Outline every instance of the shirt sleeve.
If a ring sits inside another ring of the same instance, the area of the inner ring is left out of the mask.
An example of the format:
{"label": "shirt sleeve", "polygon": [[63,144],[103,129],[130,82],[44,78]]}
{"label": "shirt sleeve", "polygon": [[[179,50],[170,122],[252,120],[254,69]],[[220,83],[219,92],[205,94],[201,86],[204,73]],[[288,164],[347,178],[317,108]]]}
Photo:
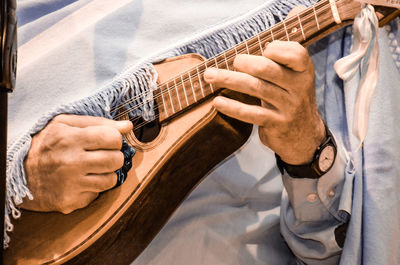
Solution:
{"label": "shirt sleeve", "polygon": [[285,170],[282,176],[283,182],[285,188],[282,195],[281,210],[281,232],[286,242],[298,259],[307,264],[338,264],[339,262],[342,249],[338,244],[335,235],[335,230],[349,221],[351,210],[354,169],[352,161],[341,143],[335,139],[337,144],[337,155],[334,164],[330,170],[318,179],[298,178],[291,178]]}

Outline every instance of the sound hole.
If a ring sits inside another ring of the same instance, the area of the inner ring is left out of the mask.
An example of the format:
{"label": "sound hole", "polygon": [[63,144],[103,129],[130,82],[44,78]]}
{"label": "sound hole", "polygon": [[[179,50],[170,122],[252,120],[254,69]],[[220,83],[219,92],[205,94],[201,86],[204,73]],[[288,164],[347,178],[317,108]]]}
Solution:
{"label": "sound hole", "polygon": [[142,118],[132,120],[134,126],[133,131],[135,136],[140,142],[147,143],[153,141],[159,134],[161,128],[161,124],[159,122],[158,117],[159,115],[158,110],[157,101],[154,101],[155,119],[152,121],[146,121]]}

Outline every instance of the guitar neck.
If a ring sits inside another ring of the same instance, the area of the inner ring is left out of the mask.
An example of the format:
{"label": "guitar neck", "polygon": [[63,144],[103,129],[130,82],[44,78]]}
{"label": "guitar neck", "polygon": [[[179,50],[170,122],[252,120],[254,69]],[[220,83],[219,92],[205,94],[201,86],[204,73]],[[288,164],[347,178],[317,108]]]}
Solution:
{"label": "guitar neck", "polygon": [[191,69],[159,85],[159,90],[155,95],[159,110],[159,121],[161,122],[176,116],[186,110],[218,92],[220,88],[213,87],[204,81],[203,74],[206,69],[212,67],[222,69],[233,70],[233,62],[236,55],[240,54],[261,55],[266,44],[275,40],[294,41],[307,45],[319,39],[326,34],[346,25],[351,23],[360,10],[360,3],[350,0],[343,0],[335,1],[323,0],[294,16],[282,21],[270,28],[211,58]]}

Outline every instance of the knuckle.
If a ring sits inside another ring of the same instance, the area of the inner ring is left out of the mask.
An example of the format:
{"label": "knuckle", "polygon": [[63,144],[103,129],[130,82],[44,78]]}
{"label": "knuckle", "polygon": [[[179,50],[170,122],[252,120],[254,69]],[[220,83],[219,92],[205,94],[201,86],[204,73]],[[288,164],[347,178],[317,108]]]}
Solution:
{"label": "knuckle", "polygon": [[112,173],[114,174],[111,174],[105,177],[105,180],[102,188],[103,190],[107,190],[113,188],[117,183],[117,177],[116,173]]}
{"label": "knuckle", "polygon": [[[82,194],[71,196],[73,195],[66,195],[61,198],[59,205],[59,211],[64,214],[69,214],[78,209],[79,209],[83,208],[89,205],[98,195],[98,193],[94,193],[90,193]],[[89,194],[89,196],[85,195]]]}
{"label": "knuckle", "polygon": [[220,75],[221,79],[220,78],[221,83],[226,85],[231,83],[231,78],[229,74],[230,73],[228,73],[224,71],[220,73],[222,74]]}
{"label": "knuckle", "polygon": [[48,134],[53,134],[58,135],[58,133],[62,131],[62,129],[64,126],[60,123],[55,122],[51,121],[45,128],[44,131]]}
{"label": "knuckle", "polygon": [[99,129],[95,127],[91,126],[88,127],[80,129],[80,136],[79,138],[83,141],[89,141],[89,142],[97,145],[103,139],[108,139],[106,134],[105,129]]}
{"label": "knuckle", "polygon": [[62,122],[65,118],[66,114],[61,114],[56,116],[52,119],[52,121],[50,122],[59,123],[57,122]]}
{"label": "knuckle", "polygon": [[113,175],[112,173],[111,184],[109,188],[110,189],[114,187],[115,187],[116,183],[117,185],[118,178],[116,173],[114,173]]}
{"label": "knuckle", "polygon": [[70,196],[63,196],[60,200],[59,207],[59,211],[63,213],[64,214],[68,214],[72,212],[76,209],[74,206],[74,201],[72,197]]}
{"label": "knuckle", "polygon": [[51,122],[58,123],[65,123],[67,119],[71,116],[73,115],[71,114],[60,114],[56,116],[51,120]]}
{"label": "knuckle", "polygon": [[307,50],[299,44],[297,44],[301,46],[299,47],[301,48],[297,49],[296,56],[296,60],[301,67],[302,65],[305,69],[306,66],[308,66],[310,60],[309,55]]}
{"label": "knuckle", "polygon": [[65,125],[61,123],[49,123],[43,132],[43,136],[47,140],[43,142],[49,147],[56,146],[56,145],[63,148],[70,146],[71,143],[78,137],[77,132],[70,127]]}
{"label": "knuckle", "polygon": [[257,123],[263,127],[266,127],[268,123],[268,118],[267,120],[264,112],[263,109],[259,108],[257,108],[254,113],[254,117],[256,121],[258,121]]}
{"label": "knuckle", "polygon": [[67,208],[63,208],[59,211],[62,213],[66,215],[69,214],[73,211],[73,209]]}
{"label": "knuckle", "polygon": [[[230,86],[232,82],[232,73],[231,73],[227,70],[220,70],[222,69],[218,70],[218,75],[216,76],[215,83],[218,87],[219,86],[223,87]],[[119,133],[118,138],[121,138],[121,136]],[[121,140],[121,147],[122,145],[122,138]],[[113,136],[116,137],[117,137],[117,135]]]}
{"label": "knuckle", "polygon": [[117,154],[116,161],[117,169],[121,168],[124,164],[124,156],[122,152],[118,152]]}
{"label": "knuckle", "polygon": [[254,65],[253,67],[255,75],[257,75],[258,76],[264,74],[267,69],[266,65],[264,64],[259,63],[259,64]]}
{"label": "knuckle", "polygon": [[109,157],[111,158],[105,163],[107,163],[106,167],[113,171],[114,171],[122,167],[124,163],[124,157],[122,152],[115,152],[115,154]]}
{"label": "knuckle", "polygon": [[112,141],[113,145],[114,146],[118,147],[120,150],[122,147],[122,137],[120,133],[117,129],[111,127],[107,127],[108,129],[108,136],[111,141]]}
{"label": "knuckle", "polygon": [[68,167],[70,171],[73,169],[81,169],[86,161],[87,161],[87,156],[85,156],[85,152],[83,151],[79,152],[69,153],[69,155],[62,156],[60,161],[59,162],[60,164],[63,163]]}
{"label": "knuckle", "polygon": [[[263,92],[264,90],[264,82],[258,78],[253,82],[255,82],[254,87],[254,92]],[[264,93],[259,93],[260,95]]]}

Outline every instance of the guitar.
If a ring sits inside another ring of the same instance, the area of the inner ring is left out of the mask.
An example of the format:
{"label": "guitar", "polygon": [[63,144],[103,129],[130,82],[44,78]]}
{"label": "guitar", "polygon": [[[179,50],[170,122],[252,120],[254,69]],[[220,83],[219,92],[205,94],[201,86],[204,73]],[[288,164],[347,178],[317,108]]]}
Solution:
{"label": "guitar", "polygon": [[[232,48],[208,60],[197,54],[189,54],[165,60],[155,66],[159,76],[159,87],[154,93],[157,119],[148,125],[139,120],[135,125],[135,130],[124,138],[138,151],[133,159],[134,168],[130,171],[127,179],[122,186],[104,193],[87,207],[66,215],[59,213],[41,213],[24,211],[22,218],[16,221],[11,244],[5,252],[5,264],[57,264],[61,263],[76,264],[129,264],[144,250],[179,205],[209,170],[245,143],[251,132],[253,126],[217,113],[212,106],[211,99],[219,93],[249,104],[257,104],[258,100],[248,96],[208,85],[204,81],[202,74],[209,67],[231,69],[235,55],[241,53],[260,55],[265,43],[276,39],[296,41],[307,45],[352,22],[360,10],[360,3],[350,0],[341,0],[335,1],[323,0],[315,5]],[[127,119],[130,110],[122,104],[117,111],[117,119]],[[398,15],[398,11],[381,14],[382,22]]]}

